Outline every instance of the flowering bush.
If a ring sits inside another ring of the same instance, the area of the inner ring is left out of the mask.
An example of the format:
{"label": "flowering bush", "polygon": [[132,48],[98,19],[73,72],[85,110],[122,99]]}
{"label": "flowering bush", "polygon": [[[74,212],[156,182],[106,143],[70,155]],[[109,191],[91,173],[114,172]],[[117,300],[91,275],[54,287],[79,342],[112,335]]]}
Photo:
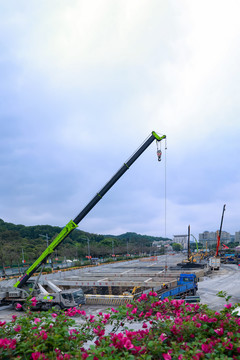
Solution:
{"label": "flowering bush", "polygon": [[[237,305],[233,306],[228,303],[220,313],[210,310],[206,305],[188,304],[181,300],[159,300],[156,293],[150,293],[149,296],[143,295],[135,302],[120,307],[116,309],[112,308],[105,313],[100,313],[95,316],[87,316],[83,310],[73,308],[61,313],[43,312],[33,312],[29,311],[23,316],[13,316],[11,322],[0,322],[0,359],[62,360],[67,359],[80,359],[97,360],[102,358],[109,359],[123,359],[127,360],[142,359],[148,360],[152,359],[177,360],[191,359],[196,360],[205,359],[240,359],[240,319],[234,315],[234,309]],[[80,316],[80,324],[76,324],[74,319],[76,315]]]}

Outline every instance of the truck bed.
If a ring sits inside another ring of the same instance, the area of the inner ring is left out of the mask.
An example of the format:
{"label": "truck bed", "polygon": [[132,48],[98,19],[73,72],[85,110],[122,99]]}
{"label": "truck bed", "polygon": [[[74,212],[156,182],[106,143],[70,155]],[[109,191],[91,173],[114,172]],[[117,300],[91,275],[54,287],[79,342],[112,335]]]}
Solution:
{"label": "truck bed", "polygon": [[187,284],[179,285],[176,287],[172,289],[167,290],[158,297],[162,300],[165,298],[170,297],[174,297],[178,295],[180,295],[189,291],[195,289],[194,284],[190,283]]}

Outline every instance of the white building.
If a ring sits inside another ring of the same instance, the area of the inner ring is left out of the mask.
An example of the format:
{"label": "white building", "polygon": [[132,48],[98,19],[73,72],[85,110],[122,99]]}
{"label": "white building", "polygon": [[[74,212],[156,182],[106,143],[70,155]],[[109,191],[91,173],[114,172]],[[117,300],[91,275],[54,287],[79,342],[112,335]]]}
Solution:
{"label": "white building", "polygon": [[182,245],[184,251],[185,250],[188,248],[188,235],[174,235],[173,240],[174,243],[178,243]]}

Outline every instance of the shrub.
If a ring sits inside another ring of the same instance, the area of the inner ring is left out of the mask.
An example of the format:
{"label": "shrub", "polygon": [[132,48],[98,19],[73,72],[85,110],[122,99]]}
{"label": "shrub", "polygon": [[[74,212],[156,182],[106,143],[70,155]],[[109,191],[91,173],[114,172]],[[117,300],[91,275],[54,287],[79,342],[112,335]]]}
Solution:
{"label": "shrub", "polygon": [[[225,359],[240,359],[240,319],[234,315],[234,310],[237,305],[232,306],[229,302],[220,313],[209,309],[206,305],[188,304],[181,300],[159,300],[156,293],[150,293],[148,297],[145,293],[135,302],[121,306],[116,309],[112,308],[105,313],[100,313],[95,316],[87,316],[83,310],[73,308],[57,314],[53,311],[45,312],[33,312],[29,311],[23,316],[13,316],[11,322],[0,322],[0,359],[43,359],[47,360],[80,359],[97,360],[103,358],[112,360],[119,359],[131,360],[138,359],[174,360]],[[81,317],[80,324],[76,324],[73,318],[77,315]],[[133,328],[133,324],[139,324]]]}

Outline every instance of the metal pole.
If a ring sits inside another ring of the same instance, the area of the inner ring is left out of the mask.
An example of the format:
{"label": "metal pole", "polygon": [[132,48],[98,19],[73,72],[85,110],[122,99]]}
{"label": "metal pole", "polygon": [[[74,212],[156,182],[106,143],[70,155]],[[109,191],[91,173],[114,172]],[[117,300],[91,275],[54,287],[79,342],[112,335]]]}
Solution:
{"label": "metal pole", "polygon": [[47,241],[51,238],[47,235],[49,234],[43,235],[44,234],[39,234],[39,236],[41,236],[45,238],[46,238],[47,246],[48,247],[49,246],[49,242]]}
{"label": "metal pole", "polygon": [[88,254],[90,260],[90,249],[89,238],[87,239],[88,243]]}
{"label": "metal pole", "polygon": [[24,252],[22,247],[22,263],[24,263]]}
{"label": "metal pole", "polygon": [[188,227],[188,261],[190,261],[190,224]]}

